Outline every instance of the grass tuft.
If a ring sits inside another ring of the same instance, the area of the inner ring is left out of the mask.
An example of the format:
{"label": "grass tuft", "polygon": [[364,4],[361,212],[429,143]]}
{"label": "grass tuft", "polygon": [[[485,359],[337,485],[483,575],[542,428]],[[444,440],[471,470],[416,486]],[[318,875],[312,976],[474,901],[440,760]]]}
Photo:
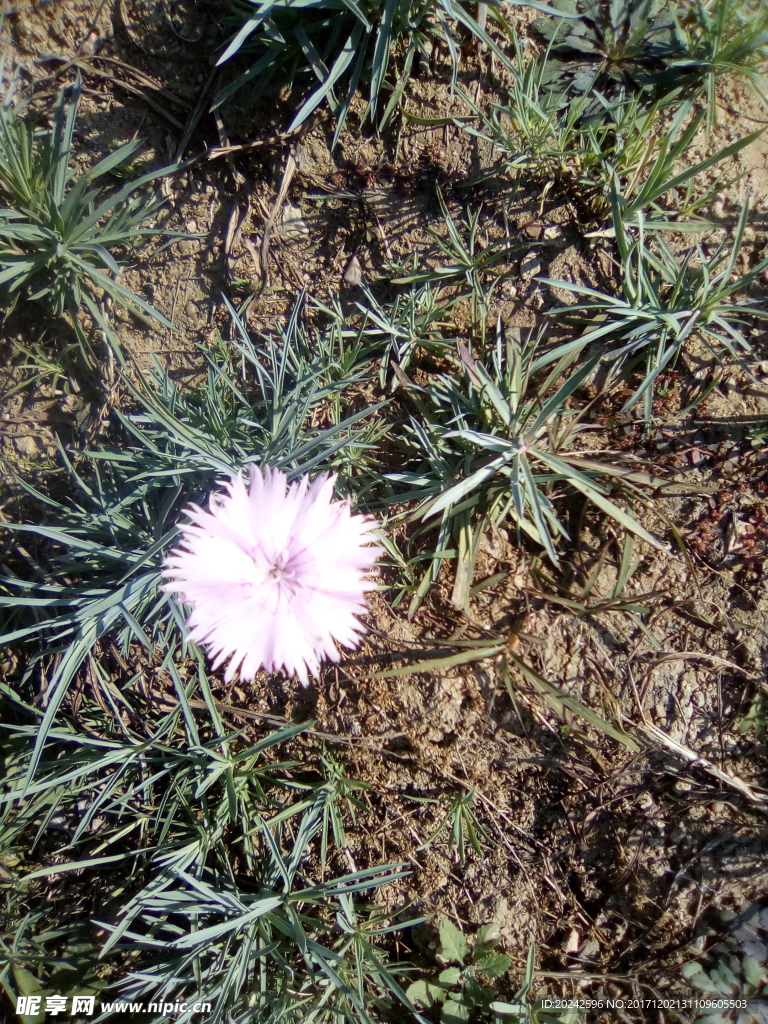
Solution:
{"label": "grass tuft", "polygon": [[89,170],[76,176],[72,168],[74,132],[81,94],[81,79],[79,73],[72,88],[59,91],[50,129],[37,129],[31,116],[23,116],[29,105],[29,96],[14,103],[13,82],[0,106],[0,195],[6,205],[0,212],[0,289],[14,305],[22,295],[27,301],[39,301],[56,316],[68,315],[76,331],[86,363],[95,362],[81,324],[83,307],[112,341],[104,300],[111,299],[147,323],[156,322],[171,330],[174,326],[155,307],[120,283],[122,252],[132,251],[137,239],[172,233],[143,226],[160,208],[164,200],[143,187],[178,170],[179,165],[168,166],[139,176],[105,198],[99,184],[132,158],[142,145],[141,139],[117,148]]}

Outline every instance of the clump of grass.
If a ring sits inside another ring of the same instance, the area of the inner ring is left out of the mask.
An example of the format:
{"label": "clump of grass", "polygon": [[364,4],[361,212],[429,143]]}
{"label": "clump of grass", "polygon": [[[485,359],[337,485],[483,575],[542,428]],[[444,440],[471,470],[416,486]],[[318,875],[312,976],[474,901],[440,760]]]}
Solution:
{"label": "clump of grass", "polygon": [[626,226],[621,206],[614,202],[614,230],[619,256],[621,295],[609,295],[578,284],[541,278],[544,282],[579,295],[584,301],[552,311],[551,316],[560,322],[586,325],[577,339],[559,345],[536,363],[537,369],[564,357],[575,356],[593,343],[610,346],[602,358],[613,363],[615,374],[626,364],[644,363],[643,379],[622,407],[628,413],[642,399],[644,419],[652,420],[655,383],[666,368],[673,368],[683,346],[696,337],[719,363],[725,354],[740,362],[753,351],[744,329],[756,318],[768,318],[768,313],[755,299],[739,298],[768,266],[768,257],[744,274],[735,273],[749,214],[749,202],[744,204],[733,239],[725,239],[708,255],[700,243],[681,255],[674,252],[661,235],[647,236],[642,213],[638,212],[638,228]]}
{"label": "clump of grass", "polygon": [[679,62],[693,75],[706,97],[708,123],[711,127],[716,119],[717,106],[716,83],[723,77],[744,76],[755,86],[758,96],[762,97],[761,76],[768,63],[768,10],[763,3],[746,0],[696,0],[678,9],[677,29],[685,50],[685,58]]}
{"label": "clump of grass", "polygon": [[108,297],[144,321],[173,329],[169,320],[153,306],[120,282],[122,254],[132,251],[138,239],[171,233],[144,226],[156,213],[164,200],[143,188],[151,182],[178,169],[176,164],[143,174],[106,197],[102,196],[103,180],[131,158],[142,145],[140,140],[119,147],[88,170],[76,176],[72,168],[74,132],[81,92],[79,73],[71,89],[63,88],[57,97],[50,129],[38,129],[28,109],[30,97],[15,102],[13,83],[0,106],[0,193],[4,208],[0,210],[0,290],[12,306],[20,299],[41,303],[55,316],[68,315],[77,333],[83,355],[91,365],[94,359],[81,324],[83,308],[113,340],[103,302]]}
{"label": "clump of grass", "polygon": [[482,333],[488,318],[489,305],[495,286],[504,276],[504,267],[512,256],[530,247],[511,242],[508,238],[490,242],[485,236],[481,224],[482,209],[469,209],[465,218],[457,220],[452,217],[441,193],[438,189],[438,198],[446,229],[445,234],[430,230],[436,249],[434,266],[422,269],[414,268],[411,272],[394,276],[391,282],[395,285],[435,284],[459,286],[462,290],[455,298],[469,297],[473,332]]}
{"label": "clump of grass", "polygon": [[[281,752],[307,725],[295,724],[249,741],[223,723],[201,652],[184,646],[181,611],[159,587],[162,560],[175,538],[180,509],[210,492],[217,480],[258,461],[283,468],[290,477],[312,470],[336,470],[347,487],[365,463],[381,427],[366,423],[379,406],[343,418],[345,393],[368,378],[370,359],[345,347],[335,325],[311,335],[300,316],[301,302],[282,336],[253,342],[232,310],[240,340],[205,351],[206,379],[182,394],[162,369],[132,392],[139,411],[116,414],[114,443],[73,458],[62,451],[73,494],[58,501],[26,488],[48,510],[47,520],[11,527],[33,538],[32,552],[51,543],[27,579],[6,570],[0,588],[6,643],[27,647],[30,657],[23,678],[1,692],[6,711],[0,750],[6,769],[0,788],[0,856],[14,883],[0,934],[9,956],[0,979],[7,994],[90,992],[101,998],[212,1004],[209,1021],[302,1021],[366,1023],[390,1018],[397,1003],[413,1009],[400,984],[401,965],[389,961],[381,939],[402,924],[372,901],[378,888],[403,876],[402,865],[388,864],[340,873],[333,866],[340,855],[349,864],[345,827],[365,808],[364,789],[327,750],[303,765]],[[82,898],[67,927],[59,927],[60,903],[50,909],[51,929],[39,907],[53,880],[97,877],[110,913]],[[147,701],[145,685],[171,687],[171,703]],[[35,681],[48,669],[45,707],[34,701]],[[126,678],[115,678],[114,658],[126,668]],[[72,722],[61,714],[69,705],[77,708]],[[93,921],[102,934],[101,944],[94,942]]]}
{"label": "clump of grass", "polygon": [[[586,194],[597,192],[600,197],[607,193],[614,170],[621,178],[629,175],[640,164],[648,139],[654,134],[658,111],[656,107],[644,107],[638,97],[624,97],[612,103],[593,93],[586,96],[574,95],[569,88],[557,89],[549,82],[547,54],[525,57],[516,41],[516,75],[510,82],[507,102],[493,104],[490,111],[483,110],[463,91],[461,97],[471,111],[475,122],[463,122],[467,132],[493,145],[500,157],[501,169],[517,178],[562,182]],[[600,100],[601,119],[587,118],[589,105]]]}
{"label": "clump of grass", "polygon": [[[711,168],[722,165],[727,167],[729,161],[763,134],[763,129],[759,129],[733,142],[700,161],[680,169],[680,165],[703,122],[704,112],[693,113],[693,102],[687,101],[679,106],[666,131],[657,138],[649,137],[636,164],[623,174],[610,159],[605,159],[611,178],[610,197],[614,220],[620,215],[623,224],[636,226],[638,213],[651,213],[646,219],[647,226],[657,228],[674,227],[680,230],[698,230],[712,226],[709,222],[698,220],[690,224],[680,219],[697,213],[711,202],[722,182],[704,189],[696,179]],[[678,208],[673,214],[659,202],[669,196],[677,196]]]}
{"label": "clump of grass", "polygon": [[[321,779],[308,800],[293,786],[294,771],[311,767],[284,755],[285,748],[306,726],[288,725],[249,742],[222,722],[201,661],[196,669],[178,658],[178,649],[167,654],[162,671],[175,697],[166,711],[142,704],[138,674],[119,687],[96,656],[91,663],[101,686],[102,707],[88,699],[79,704],[79,729],[64,721],[48,732],[34,785],[25,784],[38,727],[3,724],[0,745],[6,769],[0,787],[0,853],[10,887],[0,917],[0,947],[5,951],[0,981],[8,996],[94,994],[104,1003],[117,998],[148,1003],[187,1002],[177,1020],[195,1020],[194,1004],[209,1003],[209,1022],[281,1021],[364,1024],[388,1018],[398,1003],[413,1010],[398,981],[403,967],[389,960],[380,938],[403,924],[369,901],[379,887],[403,877],[402,865],[388,864],[327,876],[317,873],[317,842],[329,809],[342,817],[345,787]],[[34,718],[34,707],[18,702],[14,713]],[[69,918],[61,924],[61,902],[68,894]],[[99,900],[88,894],[89,882],[98,877]],[[39,909],[56,892],[58,905]],[[168,1018],[155,1012],[153,1024]]]}
{"label": "clump of grass", "polygon": [[[323,104],[328,104],[336,119],[335,144],[346,120],[353,98],[364,82],[368,97],[366,117],[380,129],[387,123],[400,101],[418,54],[427,54],[433,41],[445,44],[452,60],[454,83],[459,67],[459,43],[453,26],[457,22],[507,64],[506,54],[459,0],[306,0],[298,6],[286,0],[230,0],[231,19],[239,26],[218,61],[222,65],[238,54],[252,54],[253,62],[249,68],[219,92],[214,105],[221,106],[232,94],[250,82],[255,100],[273,79],[287,73],[292,84],[310,81],[314,86],[292,119],[288,131],[296,129]],[[400,42],[405,53],[394,84],[389,83],[392,48]],[[481,6],[504,28],[501,2],[493,0]],[[555,14],[545,3],[515,1],[514,6],[530,6]],[[384,111],[380,111],[381,96],[386,88],[391,95]]]}
{"label": "clump of grass", "polygon": [[568,355],[543,379],[534,380],[536,339],[522,344],[513,333],[505,336],[500,324],[487,368],[460,341],[457,355],[444,354],[454,365],[452,371],[435,374],[426,386],[418,386],[401,374],[400,381],[414,410],[399,437],[405,468],[386,477],[398,487],[397,500],[418,502],[408,521],[427,523],[439,516],[438,534],[431,565],[416,591],[410,610],[413,614],[446,557],[458,560],[452,602],[461,609],[468,605],[472,577],[483,531],[510,517],[519,539],[524,535],[542,547],[555,566],[559,563],[558,542],[568,538],[568,531],[556,511],[556,499],[564,492],[577,492],[624,527],[657,547],[659,543],[636,520],[629,509],[620,507],[608,495],[619,482],[632,491],[632,471],[604,460],[592,460],[577,444],[578,437],[587,427],[583,420],[586,407],[572,404],[573,396],[597,366],[600,356],[593,356],[564,379]]}
{"label": "clump of grass", "polygon": [[[449,855],[455,850],[459,863],[464,867],[467,857],[467,844],[480,857],[483,853],[481,839],[489,845],[489,835],[479,820],[476,811],[476,791],[474,787],[452,797],[448,808],[443,815],[437,827],[424,843],[420,846],[419,850],[427,849],[447,832],[447,846]],[[413,797],[419,802],[438,805],[442,802],[438,798],[424,797]]]}
{"label": "clump of grass", "polygon": [[[500,157],[501,170],[517,179],[531,178],[560,183],[589,202],[597,217],[609,212],[612,193],[618,192],[627,222],[640,210],[649,210],[659,216],[670,216],[659,205],[660,198],[678,189],[683,195],[676,215],[678,227],[686,227],[681,218],[694,216],[711,202],[714,194],[732,182],[720,180],[704,189],[697,180],[708,169],[718,165],[727,168],[733,157],[760,137],[762,130],[752,132],[693,165],[681,169],[680,163],[707,115],[695,109],[692,99],[680,103],[672,118],[665,117],[661,102],[650,104],[635,96],[621,94],[611,102],[597,91],[585,96],[574,95],[568,88],[557,89],[548,84],[546,54],[525,59],[518,48],[516,61],[517,75],[510,84],[508,103],[493,105],[488,113],[478,107],[466,93],[461,94],[476,123],[461,122],[467,132],[493,145]],[[602,112],[599,118],[588,116],[589,104],[596,102]],[[697,228],[709,226],[699,219]]]}

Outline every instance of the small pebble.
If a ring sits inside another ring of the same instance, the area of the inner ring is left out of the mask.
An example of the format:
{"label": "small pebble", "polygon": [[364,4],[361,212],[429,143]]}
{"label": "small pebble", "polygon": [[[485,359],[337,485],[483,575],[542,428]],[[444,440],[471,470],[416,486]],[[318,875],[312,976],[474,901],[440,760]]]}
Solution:
{"label": "small pebble", "polygon": [[344,283],[352,286],[356,286],[360,284],[362,279],[362,267],[356,255],[352,255],[346,265],[343,274],[343,279]]}
{"label": "small pebble", "polygon": [[651,794],[647,791],[642,791],[638,796],[637,803],[641,810],[650,811],[655,806],[655,802]]}
{"label": "small pebble", "polygon": [[302,217],[300,208],[289,203],[286,203],[283,209],[281,221],[281,230],[283,235],[288,238],[305,237],[309,235],[309,229]]}
{"label": "small pebble", "polygon": [[541,261],[536,253],[530,253],[520,262],[520,274],[524,276],[534,276],[540,273],[542,268]]}
{"label": "small pebble", "polygon": [[196,319],[198,315],[198,307],[192,300],[186,302],[185,308],[185,312],[186,316],[192,319]]}
{"label": "small pebble", "polygon": [[674,784],[674,790],[679,793],[686,793],[691,792],[694,788],[693,784],[685,780],[678,779]]}
{"label": "small pebble", "polygon": [[38,453],[37,443],[34,436],[30,435],[23,435],[14,438],[14,444],[18,451],[23,455],[29,457],[36,456]]}
{"label": "small pebble", "polygon": [[578,953],[580,942],[580,936],[579,932],[576,928],[572,928],[564,945],[564,953],[574,955]]}
{"label": "small pebble", "polygon": [[198,227],[197,222],[193,219],[191,219],[186,222],[185,226],[185,230],[190,233],[198,233]]}
{"label": "small pebble", "polygon": [[97,33],[91,31],[86,38],[81,44],[78,50],[78,56],[89,56],[95,54],[100,47],[101,40]]}

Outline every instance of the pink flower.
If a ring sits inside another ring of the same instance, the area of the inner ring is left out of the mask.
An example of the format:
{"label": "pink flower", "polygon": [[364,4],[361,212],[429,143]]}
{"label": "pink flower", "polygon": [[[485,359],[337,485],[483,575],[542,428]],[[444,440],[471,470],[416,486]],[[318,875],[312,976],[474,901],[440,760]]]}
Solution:
{"label": "pink flower", "polygon": [[251,467],[249,490],[239,474],[225,484],[225,491],[211,494],[208,512],[195,505],[184,511],[192,522],[179,527],[183,540],[166,560],[162,575],[171,579],[162,589],[176,593],[192,609],[187,622],[192,640],[205,646],[215,669],[229,659],[225,677],[228,682],[238,670],[242,679],[251,680],[260,668],[297,675],[304,686],[310,675],[317,676],[321,659],[340,660],[338,645],[355,648],[365,630],[356,617],[367,610],[365,594],[376,587],[367,577],[383,549],[375,543],[376,520],[352,513],[348,501],[333,501],[335,477],[320,476],[310,485],[307,477],[289,485],[283,471]]}

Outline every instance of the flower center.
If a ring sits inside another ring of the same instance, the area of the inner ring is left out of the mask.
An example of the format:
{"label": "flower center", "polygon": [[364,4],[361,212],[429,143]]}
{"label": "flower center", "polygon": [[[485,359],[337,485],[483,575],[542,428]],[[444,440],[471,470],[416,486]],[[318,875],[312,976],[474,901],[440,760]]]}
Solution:
{"label": "flower center", "polygon": [[295,570],[290,567],[290,558],[287,552],[282,552],[276,553],[269,558],[269,567],[267,573],[268,578],[273,581],[291,597],[299,588]]}
{"label": "flower center", "polygon": [[286,568],[284,560],[281,559],[273,564],[268,571],[268,575],[272,578],[277,580],[290,579],[293,575]]}

